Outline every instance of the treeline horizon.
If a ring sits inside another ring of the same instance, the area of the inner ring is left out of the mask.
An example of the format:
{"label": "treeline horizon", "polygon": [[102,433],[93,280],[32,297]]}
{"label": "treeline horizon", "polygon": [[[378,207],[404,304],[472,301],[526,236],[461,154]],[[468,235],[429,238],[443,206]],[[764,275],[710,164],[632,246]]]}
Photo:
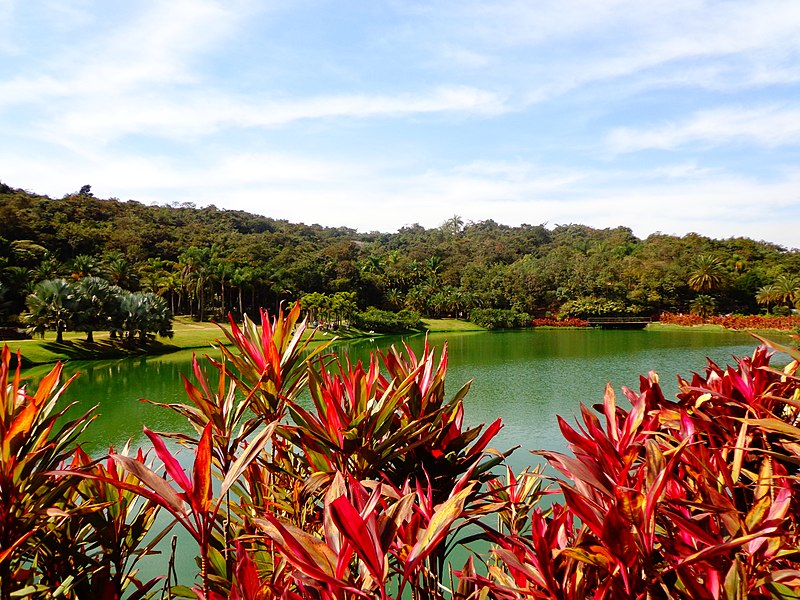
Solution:
{"label": "treeline horizon", "polygon": [[457,214],[435,229],[413,224],[392,233],[360,233],[350,228],[300,224],[213,206],[197,208],[192,204],[146,205],[136,201],[96,198],[88,185],[57,200],[0,183],[0,321],[9,324],[19,323],[35,285],[45,280],[102,277],[123,289],[162,296],[174,314],[190,314],[200,319],[255,313],[259,307],[272,308],[314,294],[333,297],[336,293],[353,293],[358,310],[414,311],[425,317],[466,317],[477,309],[535,316],[585,317],[609,315],[659,315],[662,311],[728,314],[788,313],[800,300],[800,250],[742,237],[715,239],[694,232],[680,237],[656,232],[641,240],[627,226],[599,229],[579,224],[506,226],[491,220],[467,223]]}

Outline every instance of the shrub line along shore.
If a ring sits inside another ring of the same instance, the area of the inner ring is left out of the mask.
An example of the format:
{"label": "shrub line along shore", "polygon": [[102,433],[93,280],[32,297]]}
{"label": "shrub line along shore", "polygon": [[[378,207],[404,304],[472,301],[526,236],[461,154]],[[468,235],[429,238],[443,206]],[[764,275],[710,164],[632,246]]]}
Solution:
{"label": "shrub line along shore", "polygon": [[[96,334],[94,342],[86,342],[84,333],[78,332],[65,333],[63,343],[56,343],[54,334],[50,332],[41,339],[3,341],[2,345],[8,345],[13,353],[20,351],[24,367],[73,360],[96,360],[148,355],[161,355],[189,349],[207,349],[218,343],[228,343],[218,324],[211,322],[198,323],[184,317],[177,317],[173,323],[174,335],[173,339],[161,338],[136,346],[129,346],[118,340],[110,340],[108,333]],[[486,331],[486,329],[468,321],[452,319],[423,319],[424,331],[433,333],[448,332],[458,333]],[[702,330],[707,331],[741,331],[728,329],[718,324],[684,325],[656,322],[647,326],[646,331]],[[380,337],[386,335],[352,329],[343,329],[336,332],[337,339],[351,339]],[[787,331],[756,329],[747,331],[769,335],[789,335]],[[564,329],[564,327],[538,327],[538,329]],[[320,336],[320,341],[331,339]]]}

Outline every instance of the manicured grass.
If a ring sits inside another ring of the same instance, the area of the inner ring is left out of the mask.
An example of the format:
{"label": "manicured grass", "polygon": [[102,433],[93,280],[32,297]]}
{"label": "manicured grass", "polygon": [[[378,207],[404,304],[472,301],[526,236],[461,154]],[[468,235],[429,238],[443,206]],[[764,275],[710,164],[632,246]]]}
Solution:
{"label": "manicured grass", "polygon": [[212,323],[196,323],[185,317],[177,317],[173,324],[174,338],[157,338],[144,345],[128,346],[120,340],[111,340],[108,332],[95,332],[93,343],[86,342],[86,333],[74,332],[65,332],[63,343],[55,343],[55,333],[47,332],[44,337],[30,340],[11,340],[3,342],[15,353],[20,350],[24,366],[60,361],[117,358],[147,354],[164,354],[183,349],[198,348],[208,348],[218,339],[226,340],[224,335],[218,326]]}
{"label": "manicured grass", "polygon": [[742,330],[728,329],[718,324],[704,324],[691,326],[672,324],[656,323],[648,324],[645,330],[654,332],[687,331],[727,332],[752,333],[762,335],[772,339],[780,339],[785,341],[789,341],[795,332],[791,331],[774,329],[750,329]]}
{"label": "manicured grass", "polygon": [[[23,358],[23,365],[28,366],[59,361],[117,358],[147,354],[164,354],[186,349],[209,349],[218,341],[228,343],[220,327],[213,323],[198,323],[187,317],[176,317],[173,323],[174,338],[158,338],[142,346],[128,347],[118,340],[110,340],[108,332],[95,332],[95,343],[86,343],[85,333],[70,332],[64,333],[64,343],[56,344],[54,333],[48,332],[43,339],[4,341],[15,354],[19,349]],[[453,332],[486,331],[481,327],[468,321],[453,319],[422,319],[424,326],[429,332]],[[645,328],[649,331],[676,331],[689,329],[695,331],[729,331],[719,325],[707,324],[690,327],[670,324],[652,323]],[[333,334],[339,339],[352,339],[371,335],[356,329],[341,329],[326,336],[319,336],[319,341],[328,341]],[[767,335],[787,335],[789,332],[767,331],[758,331]]]}
{"label": "manicured grass", "polygon": [[435,332],[458,331],[484,331],[486,329],[468,321],[453,319],[422,319],[423,324],[428,331]]}
{"label": "manicured grass", "polygon": [[696,331],[715,331],[719,332],[730,331],[717,324],[705,324],[690,326],[667,323],[654,322],[649,324],[644,328],[648,331],[683,331],[687,330]]}
{"label": "manicured grass", "polygon": [[[66,332],[63,337],[63,343],[55,343],[55,333],[47,332],[44,337],[30,340],[11,340],[0,342],[9,346],[13,353],[21,351],[23,366],[58,362],[57,361],[121,358],[131,356],[165,354],[186,349],[196,349],[208,350],[218,341],[227,344],[227,339],[218,325],[206,322],[198,323],[187,317],[178,316],[173,320],[174,337],[170,338],[157,338],[144,345],[129,347],[119,340],[111,340],[108,332],[95,332],[93,344],[86,342],[86,333]],[[334,334],[339,339],[365,337],[365,333],[356,329],[341,329],[335,333],[331,332],[327,336],[317,335],[318,342],[329,341]]]}

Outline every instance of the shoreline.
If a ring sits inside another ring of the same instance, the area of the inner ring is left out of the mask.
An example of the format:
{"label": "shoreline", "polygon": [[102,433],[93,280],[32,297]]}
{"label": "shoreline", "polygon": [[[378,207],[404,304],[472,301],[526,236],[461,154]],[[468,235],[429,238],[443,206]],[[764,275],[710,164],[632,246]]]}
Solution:
{"label": "shoreline", "polygon": [[[184,317],[179,317],[174,321],[174,338],[159,338],[149,341],[144,345],[129,347],[119,340],[110,340],[108,332],[96,332],[94,342],[87,343],[84,333],[70,332],[64,334],[64,343],[57,344],[53,333],[49,332],[43,339],[19,340],[4,340],[0,342],[8,346],[14,355],[20,350],[23,368],[74,360],[102,360],[140,356],[158,356],[191,349],[207,349],[219,343],[228,343],[219,325],[212,322],[198,323]],[[732,332],[788,337],[796,334],[792,330],[758,329],[747,330],[729,329],[717,324],[689,325],[663,324],[656,322],[647,326],[644,331],[654,332],[671,331],[701,331],[725,333]],[[421,333],[480,332],[487,330],[470,322],[453,319],[422,319],[425,326]],[[391,334],[378,334],[351,329],[337,332],[337,340],[348,340],[377,337]],[[570,327],[550,327],[542,326],[534,329],[585,329]]]}

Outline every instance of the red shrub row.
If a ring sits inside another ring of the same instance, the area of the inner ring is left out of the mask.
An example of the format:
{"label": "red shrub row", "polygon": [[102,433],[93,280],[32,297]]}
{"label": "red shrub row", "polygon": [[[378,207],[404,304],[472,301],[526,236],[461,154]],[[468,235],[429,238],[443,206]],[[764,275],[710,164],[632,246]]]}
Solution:
{"label": "red shrub row", "polygon": [[740,330],[753,329],[769,329],[790,331],[800,328],[800,316],[728,315],[704,318],[697,315],[685,314],[677,314],[666,312],[661,314],[660,319],[661,323],[689,326],[704,324],[713,324],[720,325],[728,329]]}

